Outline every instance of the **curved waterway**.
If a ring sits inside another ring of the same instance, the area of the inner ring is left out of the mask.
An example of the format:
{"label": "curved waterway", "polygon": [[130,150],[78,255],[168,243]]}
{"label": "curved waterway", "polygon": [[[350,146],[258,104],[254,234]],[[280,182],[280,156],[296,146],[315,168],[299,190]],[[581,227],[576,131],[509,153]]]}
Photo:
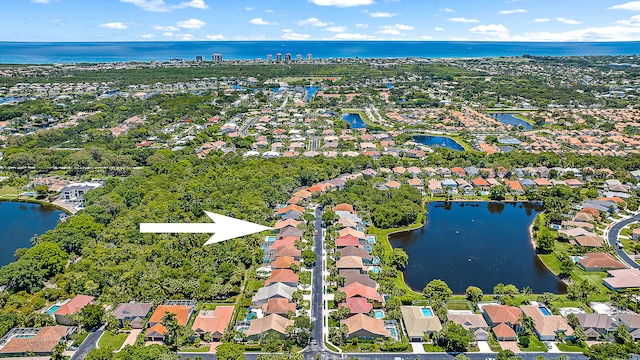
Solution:
{"label": "curved waterway", "polygon": [[428,204],[427,222],[425,226],[416,230],[390,235],[391,246],[403,248],[409,256],[408,265],[405,271],[405,280],[412,289],[420,292],[431,279],[443,279],[456,294],[463,294],[469,285],[480,287],[486,293],[492,293],[495,285],[499,283],[513,284],[520,289],[528,286],[536,293],[550,292],[557,293],[566,293],[566,287],[554,274],[550,272],[538,258],[530,242],[529,228],[537,214],[543,210],[541,204],[518,202],[507,203],[487,202],[433,202]]}
{"label": "curved waterway", "polygon": [[26,248],[31,247],[30,239],[36,234],[42,234],[56,226],[60,216],[63,212],[51,207],[47,207],[37,204],[21,202],[6,202],[0,201],[0,220],[3,224],[0,227],[0,267],[7,265],[15,260],[14,255],[15,251],[19,248]]}

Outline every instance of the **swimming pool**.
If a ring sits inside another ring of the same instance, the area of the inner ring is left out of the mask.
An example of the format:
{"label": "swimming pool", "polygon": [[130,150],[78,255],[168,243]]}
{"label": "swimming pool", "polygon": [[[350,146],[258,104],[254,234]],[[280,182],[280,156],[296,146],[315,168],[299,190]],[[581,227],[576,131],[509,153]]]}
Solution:
{"label": "swimming pool", "polygon": [[367,245],[364,246],[364,248],[367,252],[371,253],[373,249],[372,246],[367,244]]}
{"label": "swimming pool", "polygon": [[544,314],[542,315],[548,316],[552,315],[550,311],[545,307],[543,306],[541,306],[539,307],[540,311]]}
{"label": "swimming pool", "polygon": [[49,308],[48,313],[53,316],[56,311],[60,308],[60,305],[54,305]]}
{"label": "swimming pool", "polygon": [[268,236],[267,238],[267,242],[272,243],[274,243],[276,239],[276,237],[274,236]]}
{"label": "swimming pool", "polygon": [[430,317],[434,315],[433,314],[431,308],[428,308],[424,307],[420,310],[422,311],[422,315],[426,317]]}
{"label": "swimming pool", "polygon": [[383,319],[384,317],[384,312],[381,310],[374,310],[374,315],[376,319]]}
{"label": "swimming pool", "polygon": [[249,312],[247,315],[246,320],[249,321],[256,319],[257,319],[257,313],[253,312]]}
{"label": "swimming pool", "polygon": [[371,236],[368,238],[368,242],[371,244],[375,244],[376,240],[375,241],[375,237]]}
{"label": "swimming pool", "polygon": [[388,330],[390,331],[391,335],[393,338],[397,338],[397,330],[395,328],[391,327],[389,327]]}
{"label": "swimming pool", "polygon": [[380,273],[381,270],[380,267],[373,267],[371,270],[372,272],[376,274]]}

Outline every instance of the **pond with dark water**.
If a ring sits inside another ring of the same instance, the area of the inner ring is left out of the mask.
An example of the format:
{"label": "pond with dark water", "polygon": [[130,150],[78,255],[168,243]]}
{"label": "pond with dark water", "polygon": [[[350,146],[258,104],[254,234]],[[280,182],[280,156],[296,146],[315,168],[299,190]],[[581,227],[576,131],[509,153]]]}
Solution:
{"label": "pond with dark water", "polygon": [[528,286],[536,293],[550,292],[555,293],[566,293],[566,287],[556,276],[547,269],[537,256],[530,241],[529,228],[537,214],[542,211],[542,205],[538,203],[514,202],[509,203],[487,202],[433,202],[428,204],[427,222],[425,226],[416,230],[390,235],[391,246],[403,248],[409,256],[408,265],[405,271],[405,280],[412,289],[420,292],[430,280],[443,279],[456,294],[464,294],[468,286],[478,286],[486,293],[492,293],[495,285],[499,283],[513,284],[520,289]]}
{"label": "pond with dark water", "polygon": [[367,125],[363,120],[360,114],[356,113],[349,113],[347,114],[343,114],[342,119],[344,121],[349,123],[351,128],[358,129],[367,127]]}
{"label": "pond with dark water", "polygon": [[36,234],[40,235],[53,228],[57,225],[60,216],[63,212],[51,207],[47,207],[37,204],[18,202],[6,202],[0,201],[0,220],[3,224],[0,227],[0,267],[7,265],[15,260],[14,255],[15,251],[19,248],[27,248],[31,247],[30,239]]}
{"label": "pond with dark water", "polygon": [[460,144],[454,140],[448,137],[439,136],[423,135],[415,135],[412,137],[415,142],[425,145],[435,147],[442,147],[451,149],[457,151],[464,151],[464,147]]}

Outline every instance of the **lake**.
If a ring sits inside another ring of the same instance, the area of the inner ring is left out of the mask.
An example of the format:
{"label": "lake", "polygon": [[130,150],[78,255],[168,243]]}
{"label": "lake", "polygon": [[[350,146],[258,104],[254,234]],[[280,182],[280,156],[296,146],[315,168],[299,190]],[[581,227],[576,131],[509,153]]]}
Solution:
{"label": "lake", "polygon": [[522,128],[524,130],[529,130],[533,129],[533,125],[521,119],[517,118],[514,114],[506,113],[496,113],[492,114],[488,114],[500,122]]}
{"label": "lake", "polygon": [[19,248],[31,247],[30,239],[36,234],[42,234],[56,226],[60,215],[62,211],[49,207],[45,207],[37,204],[18,202],[6,202],[0,201],[0,219],[2,222],[0,229],[0,267],[12,262],[15,260],[14,255],[15,251]]}
{"label": "lake", "polygon": [[349,113],[347,114],[343,114],[342,119],[342,120],[347,122],[350,124],[351,128],[357,129],[362,128],[366,128],[367,124],[365,123],[360,115],[361,114],[353,113]]}
{"label": "lake", "polygon": [[427,283],[433,279],[443,279],[456,294],[463,294],[469,285],[480,287],[485,293],[492,293],[495,285],[499,283],[513,284],[520,289],[528,286],[536,293],[550,292],[563,293],[567,290],[562,282],[546,268],[538,258],[530,242],[528,229],[537,214],[542,210],[542,206],[536,203],[458,202],[433,202],[428,204],[427,224],[421,229],[390,235],[391,246],[404,248],[409,257],[408,265],[405,271],[405,280],[412,289],[421,291]]}
{"label": "lake", "polygon": [[464,147],[454,140],[448,137],[439,136],[423,135],[415,135],[412,137],[415,142],[434,147],[442,147],[451,149],[457,151],[464,151]]}

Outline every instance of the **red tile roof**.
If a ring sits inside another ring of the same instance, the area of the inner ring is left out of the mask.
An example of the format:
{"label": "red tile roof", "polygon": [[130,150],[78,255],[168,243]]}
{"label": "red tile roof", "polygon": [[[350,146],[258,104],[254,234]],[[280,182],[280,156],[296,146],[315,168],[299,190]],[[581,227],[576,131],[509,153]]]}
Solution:
{"label": "red tile roof", "polygon": [[208,310],[202,310],[195,319],[192,329],[197,332],[202,332],[223,335],[230,322],[233,314],[234,308],[233,306],[217,306],[214,311]]}
{"label": "red tile roof", "polygon": [[20,338],[14,337],[0,350],[0,354],[21,354],[29,352],[40,353],[51,353],[60,340],[70,335],[74,328],[65,326],[44,326],[33,338]]}
{"label": "red tile roof", "polygon": [[359,239],[351,235],[346,235],[348,236],[344,236],[340,237],[335,241],[336,247],[359,246]]}
{"label": "red tile roof", "polygon": [[366,286],[359,283],[353,283],[347,286],[339,288],[339,291],[345,292],[347,298],[357,297],[361,297],[377,301],[382,301],[382,297],[378,294],[376,289],[371,287]]}
{"label": "red tile roof", "polygon": [[72,314],[81,311],[84,307],[92,302],[95,298],[91,296],[81,295],[76,295],[73,299],[62,305],[54,313],[54,315],[59,315],[64,316]]}
{"label": "red tile roof", "polygon": [[368,299],[357,297],[346,299],[346,301],[338,304],[339,308],[347,307],[351,310],[351,314],[360,314],[358,313],[367,314],[373,309],[373,305],[366,300]]}
{"label": "red tile roof", "polygon": [[163,317],[168,313],[175,314],[179,325],[184,326],[186,325],[189,319],[190,314],[193,310],[193,307],[189,306],[177,305],[159,305],[154,312],[151,317],[149,321],[151,323],[160,323]]}
{"label": "red tile roof", "polygon": [[503,305],[490,305],[483,307],[483,311],[487,314],[493,324],[504,323],[508,323],[513,324],[517,323],[520,316],[522,312],[519,308],[511,306]]}
{"label": "red tile roof", "polygon": [[290,311],[296,312],[296,305],[287,298],[272,298],[262,305],[262,309],[265,315],[276,314],[282,315],[286,315]]}
{"label": "red tile roof", "polygon": [[355,214],[355,212],[353,206],[349,204],[343,203],[337,205],[332,209],[334,212],[339,211],[345,211]]}
{"label": "red tile roof", "polygon": [[278,269],[272,271],[270,278],[270,284],[279,282],[288,283],[297,283],[299,279],[299,276],[289,269]]}

